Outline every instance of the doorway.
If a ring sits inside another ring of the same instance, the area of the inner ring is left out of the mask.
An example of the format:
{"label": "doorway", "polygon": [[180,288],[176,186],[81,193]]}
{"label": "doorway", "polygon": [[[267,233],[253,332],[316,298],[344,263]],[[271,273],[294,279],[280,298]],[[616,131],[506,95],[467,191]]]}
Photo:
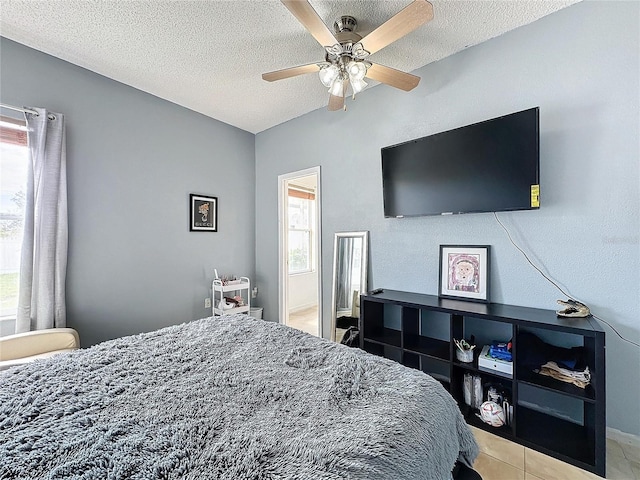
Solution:
{"label": "doorway", "polygon": [[281,323],[317,336],[322,337],[321,320],[322,316],[321,293],[321,257],[320,166],[278,176],[279,256],[279,310]]}

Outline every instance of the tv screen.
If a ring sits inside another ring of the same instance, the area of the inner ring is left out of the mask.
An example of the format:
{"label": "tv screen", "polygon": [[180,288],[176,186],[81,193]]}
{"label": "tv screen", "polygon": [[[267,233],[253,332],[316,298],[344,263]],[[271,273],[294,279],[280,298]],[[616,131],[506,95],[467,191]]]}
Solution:
{"label": "tv screen", "polygon": [[385,217],[396,217],[539,209],[539,107],[530,109],[391,146],[382,148],[382,167],[384,210]]}

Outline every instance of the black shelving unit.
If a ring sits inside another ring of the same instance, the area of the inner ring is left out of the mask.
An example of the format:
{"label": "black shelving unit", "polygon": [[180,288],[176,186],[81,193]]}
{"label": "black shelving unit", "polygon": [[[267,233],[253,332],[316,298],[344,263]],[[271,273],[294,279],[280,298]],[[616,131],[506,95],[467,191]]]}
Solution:
{"label": "black shelving unit", "polygon": [[[360,347],[368,352],[394,360],[408,367],[422,370],[440,381],[458,403],[469,424],[604,477],[606,469],[605,374],[605,332],[593,318],[571,319],[557,317],[554,311],[498,304],[484,304],[440,298],[436,296],[398,291],[385,290],[379,295],[361,295],[360,326]],[[519,361],[531,347],[522,336],[525,332],[535,334],[547,343],[562,347],[583,347],[591,375],[591,383],[584,389],[533,372]],[[463,401],[463,378],[466,372],[480,376],[484,383],[498,384],[510,392],[514,413],[511,425],[494,428],[482,422]],[[477,367],[477,353],[472,363],[463,363],[456,359],[453,339],[469,339],[473,334],[476,340],[476,351],[493,340],[513,340],[513,375]]]}

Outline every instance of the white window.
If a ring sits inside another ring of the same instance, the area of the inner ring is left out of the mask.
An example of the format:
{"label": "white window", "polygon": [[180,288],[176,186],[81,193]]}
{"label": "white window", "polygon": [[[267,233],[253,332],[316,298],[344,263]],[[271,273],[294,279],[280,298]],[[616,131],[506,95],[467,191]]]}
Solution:
{"label": "white window", "polygon": [[25,122],[11,118],[2,116],[0,120],[0,291],[0,318],[15,318],[17,310],[20,256],[23,232],[24,212],[27,184],[27,176],[28,154],[26,128]]}
{"label": "white window", "polygon": [[315,238],[313,227],[315,224],[315,195],[312,193],[296,189],[290,187],[288,191],[288,244],[289,266],[289,274],[294,274],[311,272],[314,270],[315,248],[314,244]]}

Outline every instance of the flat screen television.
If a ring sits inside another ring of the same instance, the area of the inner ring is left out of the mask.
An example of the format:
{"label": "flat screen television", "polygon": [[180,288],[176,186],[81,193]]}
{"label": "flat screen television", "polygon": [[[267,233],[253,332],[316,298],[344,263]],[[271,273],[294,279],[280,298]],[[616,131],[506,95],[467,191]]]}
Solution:
{"label": "flat screen television", "polygon": [[381,148],[384,209],[384,217],[397,217],[525,210],[539,209],[539,107],[522,111],[387,147]]}

